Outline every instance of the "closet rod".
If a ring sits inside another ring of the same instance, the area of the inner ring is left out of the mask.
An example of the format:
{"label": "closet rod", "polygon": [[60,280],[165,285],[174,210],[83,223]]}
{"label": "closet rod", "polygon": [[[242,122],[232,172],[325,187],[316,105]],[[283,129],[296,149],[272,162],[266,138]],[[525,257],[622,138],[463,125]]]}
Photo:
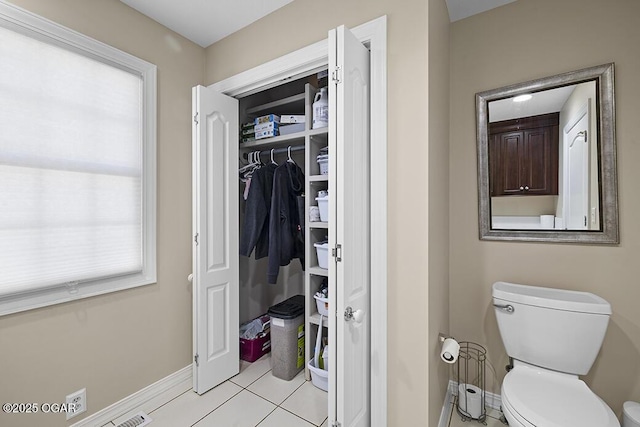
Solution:
{"label": "closet rod", "polygon": [[[278,148],[273,149],[273,153],[276,154],[283,153],[287,153],[290,147],[291,151],[291,152],[304,150],[306,146],[302,145],[297,145],[299,146],[294,146]],[[264,150],[260,151],[260,156],[265,155],[270,155],[272,151],[271,149],[267,150]],[[248,158],[248,153],[244,153],[243,156],[244,160]]]}

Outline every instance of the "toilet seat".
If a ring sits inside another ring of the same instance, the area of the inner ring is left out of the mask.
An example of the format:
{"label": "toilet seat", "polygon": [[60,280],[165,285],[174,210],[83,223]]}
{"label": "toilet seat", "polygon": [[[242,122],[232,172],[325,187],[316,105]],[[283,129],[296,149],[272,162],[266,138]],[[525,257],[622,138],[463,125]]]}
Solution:
{"label": "toilet seat", "polygon": [[612,410],[577,377],[519,364],[510,372],[506,376],[503,382],[502,391],[503,406],[507,407],[509,411],[523,426],[550,427],[619,427],[620,425]]}

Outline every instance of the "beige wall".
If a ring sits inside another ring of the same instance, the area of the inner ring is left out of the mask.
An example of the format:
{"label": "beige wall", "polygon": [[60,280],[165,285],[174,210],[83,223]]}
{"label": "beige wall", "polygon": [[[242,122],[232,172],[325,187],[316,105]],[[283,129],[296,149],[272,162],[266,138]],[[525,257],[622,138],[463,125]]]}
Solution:
{"label": "beige wall", "polygon": [[[428,142],[431,136],[441,136],[446,143],[447,130],[440,126],[437,131],[422,134],[428,113],[427,91],[428,67],[427,1],[419,0],[396,1],[384,0],[331,0],[320,3],[309,0],[296,0],[280,10],[208,48],[206,52],[206,83],[210,84],[327,37],[328,30],[342,24],[353,27],[385,14],[388,18],[388,137],[389,144],[388,167],[389,267],[388,394],[388,422],[390,426],[415,425],[417,419],[423,425],[436,425],[443,395],[436,400],[437,414],[433,418],[429,406],[429,377],[428,362],[435,350],[427,336],[429,287],[431,278],[426,257],[429,248],[427,214],[444,215],[436,209],[430,211],[426,181],[444,175],[440,169],[435,176],[430,176],[431,154]],[[441,313],[433,319],[446,325],[447,302],[434,308]],[[434,75],[448,74],[446,63],[433,69]],[[433,112],[433,119],[446,119],[446,112]],[[446,164],[446,155],[440,147],[435,152]],[[443,1],[438,0],[437,16],[442,16]],[[436,51],[447,51],[442,46],[443,41],[434,45]],[[446,103],[446,89],[437,95]],[[445,202],[447,196],[440,191],[438,199]],[[441,269],[435,277],[447,276]],[[448,29],[441,29],[439,33],[446,33]],[[447,300],[441,294],[439,300]],[[440,287],[439,294],[446,292]]]}
{"label": "beige wall", "polygon": [[[158,284],[7,316],[0,317],[0,402],[64,402],[67,394],[86,386],[89,414],[101,409],[190,364],[191,360],[191,292],[186,277],[191,271],[191,87],[204,81],[204,50],[115,0],[12,0],[16,5],[158,65],[158,215],[157,236]],[[65,415],[40,415],[10,416],[0,412],[0,426],[66,426]]]}
{"label": "beige wall", "polygon": [[[89,415],[191,363],[191,292],[184,278],[191,271],[190,146],[190,88],[196,84],[210,84],[326,37],[328,30],[341,24],[353,27],[382,15],[388,15],[388,111],[389,238],[388,425],[435,425],[440,414],[448,372],[438,357],[437,331],[448,332],[448,231],[447,227],[448,181],[448,38],[449,28],[444,1],[330,0],[320,5],[309,0],[299,0],[204,50],[114,0],[14,0],[17,5],[157,64],[159,77],[158,222],[158,284],[145,287],[0,318],[0,375],[3,379],[0,400],[50,402],[63,401],[66,394],[87,386]],[[66,425],[63,417],[32,418],[10,419],[12,425]],[[416,132],[430,122],[428,133]],[[10,423],[1,417],[1,425]]]}
{"label": "beige wall", "polygon": [[[429,132],[428,149],[428,184],[426,188],[428,200],[428,306],[429,324],[428,329],[429,403],[429,419],[428,426],[436,426],[441,412],[448,383],[451,366],[441,361],[440,357],[441,345],[437,338],[439,333],[450,335],[449,312],[449,147],[449,35],[450,29],[448,11],[444,1],[430,1],[429,6],[428,62],[428,121],[425,125]],[[425,191],[419,184],[420,191]]]}
{"label": "beige wall", "polygon": [[[588,291],[598,294],[610,302],[614,311],[599,358],[585,381],[619,414],[624,400],[640,400],[640,282],[640,224],[637,220],[640,204],[637,188],[640,158],[637,123],[640,112],[640,86],[637,81],[640,70],[640,56],[636,53],[640,35],[637,19],[640,14],[640,3],[634,0],[520,0],[503,7],[451,24],[451,59],[450,234],[451,238],[450,299],[452,333],[459,338],[478,342],[488,347],[490,361],[501,380],[507,360],[490,303],[492,283],[499,280]],[[478,240],[474,93],[481,91],[609,62],[615,62],[621,244],[617,246],[598,246],[504,242],[486,242]],[[493,383],[493,391],[499,393],[499,384]]]}

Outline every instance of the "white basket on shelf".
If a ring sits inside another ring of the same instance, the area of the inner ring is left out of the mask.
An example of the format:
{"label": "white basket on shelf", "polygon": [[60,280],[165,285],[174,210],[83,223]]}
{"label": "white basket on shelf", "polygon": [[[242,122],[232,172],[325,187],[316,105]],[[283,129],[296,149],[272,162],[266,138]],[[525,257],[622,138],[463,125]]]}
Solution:
{"label": "white basket on shelf", "polygon": [[328,316],[328,306],[329,302],[328,298],[324,298],[314,295],[315,301],[316,299],[317,310],[320,315],[324,316]]}

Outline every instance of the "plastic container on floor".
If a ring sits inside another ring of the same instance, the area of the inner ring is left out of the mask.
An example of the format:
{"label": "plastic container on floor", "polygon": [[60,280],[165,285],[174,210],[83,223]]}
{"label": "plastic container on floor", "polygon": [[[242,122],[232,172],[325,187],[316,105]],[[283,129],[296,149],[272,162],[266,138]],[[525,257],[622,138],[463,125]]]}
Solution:
{"label": "plastic container on floor", "polygon": [[271,347],[270,324],[270,316],[264,315],[259,318],[265,325],[262,333],[255,337],[250,339],[240,338],[240,359],[250,362],[253,362],[269,352]]}
{"label": "plastic container on floor", "polygon": [[312,380],[312,384],[321,390],[328,391],[328,371],[320,369],[315,367],[313,358],[311,359],[308,364],[309,369],[311,373]]}
{"label": "plastic container on floor", "polygon": [[321,314],[320,319],[320,325],[317,329],[316,344],[314,350],[314,358],[308,362],[308,366],[311,373],[312,383],[317,387],[325,391],[328,391],[328,370],[324,369],[320,369],[318,366],[320,362],[320,356],[322,333],[322,321],[323,317]]}
{"label": "plastic container on floor", "polygon": [[280,379],[289,380],[293,379],[304,367],[305,342],[304,319],[305,308],[303,295],[296,295],[284,301],[269,308],[268,314],[271,316],[271,361],[272,375]]}

